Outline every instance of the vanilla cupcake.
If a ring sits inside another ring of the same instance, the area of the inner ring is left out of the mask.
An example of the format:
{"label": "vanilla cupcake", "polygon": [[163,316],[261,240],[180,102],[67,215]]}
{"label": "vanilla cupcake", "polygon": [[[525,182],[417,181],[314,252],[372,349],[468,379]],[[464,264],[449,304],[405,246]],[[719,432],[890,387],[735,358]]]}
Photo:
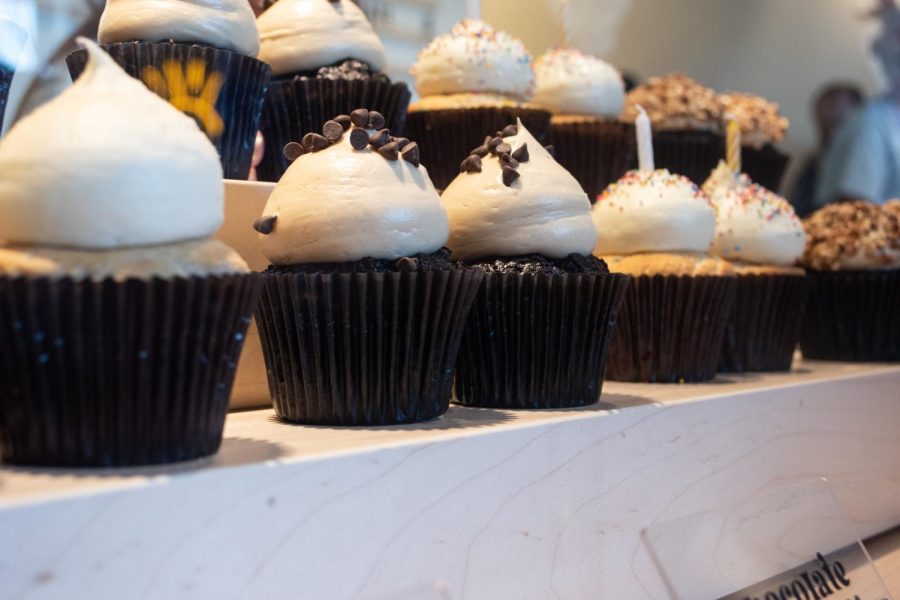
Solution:
{"label": "vanilla cupcake", "polygon": [[633,275],[611,346],[607,377],[616,380],[668,383],[709,380],[714,377],[718,366],[726,324],[732,307],[736,284],[733,267],[728,261],[708,254],[715,235],[716,220],[715,211],[708,197],[687,178],[662,169],[653,171],[631,171],[602,194],[593,208],[592,215],[599,234],[594,253],[606,261],[612,271]]}
{"label": "vanilla cupcake", "polygon": [[380,425],[417,422],[441,416],[449,406],[453,370],[463,326],[483,274],[451,263],[445,244],[448,236],[448,218],[425,169],[419,163],[417,143],[394,137],[384,127],[384,117],[375,111],[359,109],[325,123],[320,134],[307,134],[302,143],[291,143],[284,150],[289,159],[295,159],[273,191],[255,228],[259,231],[262,252],[272,263],[264,277],[264,290],[257,317],[275,413],[286,421],[328,425]]}
{"label": "vanilla cupcake", "polygon": [[861,201],[829,205],[812,214],[804,222],[808,238],[802,261],[811,282],[811,290],[800,341],[804,357],[814,359],[860,361],[900,361],[900,226],[900,200],[892,200],[881,206]]}
{"label": "vanilla cupcake", "polygon": [[448,245],[455,257],[486,275],[465,328],[456,371],[456,401],[466,405],[505,408],[559,408],[593,404],[599,399],[609,340],[629,278],[610,274],[604,262],[590,255],[598,234],[591,220],[589,200],[578,183],[519,121],[518,126],[510,126],[491,138],[464,161],[459,174],[440,197],[449,217],[450,231]]}
{"label": "vanilla cupcake", "polygon": [[775,145],[784,139],[789,127],[789,120],[781,115],[779,105],[764,98],[746,93],[729,92],[718,96],[722,105],[723,115],[732,115],[740,125],[742,144],[742,168],[753,181],[769,190],[780,190],[782,178],[790,162],[790,156],[780,151]]}
{"label": "vanilla cupcake", "polygon": [[459,161],[472,148],[479,144],[486,132],[498,131],[520,117],[538,139],[545,142],[549,132],[549,112],[530,102],[534,89],[534,76],[531,56],[519,39],[478,20],[465,19],[454,26],[449,34],[440,35],[421,50],[412,72],[420,99],[411,105],[407,126],[408,135],[423,142],[422,159],[438,189],[444,189],[457,174]]}
{"label": "vanilla cupcake", "polygon": [[804,252],[806,237],[802,224],[789,203],[783,198],[752,182],[746,174],[736,175],[721,161],[702,188],[710,197],[717,212],[716,233],[712,248],[713,253],[730,261],[738,275],[738,290],[733,311],[726,330],[720,369],[728,371],[789,371],[799,336],[808,287],[803,269],[795,265]]}
{"label": "vanilla cupcake", "polygon": [[625,173],[633,159],[634,149],[634,125],[622,122],[618,118],[624,107],[625,91],[621,74],[607,62],[573,49],[552,49],[534,62],[536,89],[533,102],[552,112],[550,142],[556,150],[556,158],[581,184],[592,203],[607,186]]}
{"label": "vanilla cupcake", "polygon": [[210,238],[222,224],[224,195],[221,166],[214,147],[192,121],[130,77],[94,44],[82,39],[89,56],[84,73],[73,86],[17,123],[0,143],[0,284],[0,452],[5,463],[62,466],[118,466],[163,463],[212,455],[220,445],[231,386],[258,288],[258,279],[232,249]]}
{"label": "vanilla cupcake", "polygon": [[318,133],[323,123],[339,112],[347,113],[363,105],[382,114],[388,128],[397,133],[403,133],[411,94],[405,82],[392,82],[384,72],[387,66],[385,49],[362,10],[352,0],[279,0],[257,18],[261,39],[260,59],[272,65],[273,80],[264,106],[262,129],[266,145],[263,160],[257,171],[261,180],[278,181],[289,165],[282,152],[287,143],[302,139],[307,133]]}

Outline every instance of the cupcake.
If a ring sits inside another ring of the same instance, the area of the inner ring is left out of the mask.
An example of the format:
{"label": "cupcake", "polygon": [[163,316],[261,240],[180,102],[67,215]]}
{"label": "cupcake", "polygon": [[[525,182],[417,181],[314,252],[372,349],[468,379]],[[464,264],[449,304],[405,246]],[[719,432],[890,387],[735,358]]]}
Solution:
{"label": "cupcake", "polygon": [[387,63],[384,47],[361,9],[351,0],[281,0],[268,8],[258,19],[261,40],[260,59],[272,65],[273,80],[263,109],[262,128],[266,144],[263,161],[258,169],[259,179],[277,182],[289,165],[282,152],[287,143],[302,139],[308,133],[319,133],[323,123],[338,113],[347,113],[361,106],[380,112],[385,118],[387,128],[399,134],[403,133],[411,93],[404,82],[392,83],[384,73]]}
{"label": "cupcake", "polygon": [[608,344],[628,282],[627,276],[611,275],[604,262],[590,255],[598,234],[590,218],[590,204],[578,181],[565,171],[520,121],[488,139],[461,164],[461,172],[441,195],[450,223],[449,249],[468,266],[486,274],[463,334],[456,371],[455,400],[464,405],[500,408],[562,408],[593,404],[599,400]]}
{"label": "cupcake", "polygon": [[[148,87],[181,111],[192,117],[213,143],[220,156],[224,177],[231,179],[247,179],[250,170],[255,138],[270,74],[269,66],[255,58],[259,49],[259,38],[252,10],[246,0],[108,0],[100,21],[98,38],[102,48],[129,74],[142,80]],[[82,72],[89,57],[84,49],[66,57],[74,81]]]}
{"label": "cupcake", "polygon": [[736,286],[735,270],[728,261],[708,254],[715,235],[716,220],[714,208],[705,193],[685,177],[662,170],[630,171],[599,197],[592,214],[599,236],[594,253],[605,260],[612,271],[633,275],[612,341],[606,377],[615,380],[662,383],[692,382],[712,379],[717,371],[727,322],[732,308]]}
{"label": "cupcake", "polygon": [[799,337],[807,291],[807,283],[803,269],[794,266],[804,251],[806,237],[801,223],[790,204],[783,198],[752,182],[746,174],[737,175],[721,161],[703,187],[716,208],[716,229],[712,252],[732,263],[737,275],[738,289],[732,314],[726,329],[720,369],[727,371],[789,371]]}
{"label": "cupcake", "polygon": [[779,105],[761,97],[743,93],[728,93],[718,96],[724,115],[732,115],[737,121],[740,127],[742,136],[742,146],[741,158],[744,171],[751,179],[764,188],[771,190],[780,189],[782,179],[791,158],[777,149],[774,144],[783,140],[789,127],[789,121],[779,113]]}
{"label": "cupcake", "polygon": [[508,33],[497,30],[479,20],[465,19],[453,27],[451,33],[438,36],[421,51],[412,72],[420,99],[411,105],[407,126],[409,135],[423,143],[422,160],[438,189],[444,189],[457,176],[459,161],[473,148],[480,144],[486,132],[498,131],[520,117],[541,142],[546,143],[549,132],[550,112],[528,102],[534,91],[534,75],[532,69],[532,58],[521,41]]}
{"label": "cupcake", "polygon": [[94,44],[81,38],[90,55],[84,73],[73,86],[14,125],[0,145],[0,240],[4,240],[0,255],[0,453],[6,463],[55,466],[130,466],[186,460],[214,454],[220,445],[231,386],[259,282],[233,250],[210,238],[222,223],[224,194],[221,166],[215,149],[194,122],[130,77]]}
{"label": "cupcake", "polygon": [[26,32],[14,22],[0,16],[0,132],[2,132],[4,115],[12,81],[19,58],[27,38]]}
{"label": "cupcake", "polygon": [[634,126],[618,120],[624,106],[625,91],[621,74],[606,62],[574,49],[554,49],[535,60],[536,89],[533,102],[552,112],[550,135],[550,142],[556,150],[555,159],[578,180],[592,202],[611,183],[624,175],[632,160],[634,151]]}
{"label": "cupcake", "polygon": [[657,166],[688,177],[692,182],[701,183],[716,166],[721,156],[725,155],[725,140],[722,124],[723,114],[721,102],[714,91],[705,87],[683,74],[677,73],[665,77],[651,78],[646,84],[636,87],[626,97],[622,120],[631,123],[638,116],[638,106],[644,107],[652,122],[654,131],[653,146]]}
{"label": "cupcake", "polygon": [[272,263],[265,273],[262,298],[256,316],[276,415],[285,421],[322,425],[385,425],[418,422],[438,417],[449,408],[453,370],[465,321],[482,276],[479,271],[454,265],[444,247],[448,234],[447,216],[425,169],[419,163],[418,144],[391,135],[380,112],[359,109],[324,123],[321,134],[311,133],[284,148],[288,159],[295,159],[272,192],[262,217],[255,223],[263,253]]}
{"label": "cupcake", "polygon": [[803,222],[807,233],[807,245],[802,260],[811,282],[810,296],[800,340],[803,357],[814,359],[851,361],[900,361],[900,232],[900,200],[892,200],[881,206],[861,201],[829,205],[814,213]]}

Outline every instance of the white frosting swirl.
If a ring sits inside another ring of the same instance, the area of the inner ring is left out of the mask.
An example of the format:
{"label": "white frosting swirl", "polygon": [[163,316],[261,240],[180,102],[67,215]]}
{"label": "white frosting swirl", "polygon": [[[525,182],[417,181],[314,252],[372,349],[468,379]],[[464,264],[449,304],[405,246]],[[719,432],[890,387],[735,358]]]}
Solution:
{"label": "white frosting swirl", "polygon": [[425,168],[417,167],[402,158],[387,160],[369,146],[359,152],[350,145],[350,131],[346,131],[339,142],[319,152],[304,154],[289,167],[268,199],[263,215],[276,217],[273,232],[259,237],[263,254],[274,264],[330,263],[352,261],[368,257],[391,260],[406,256],[437,251],[445,245],[448,234],[447,216]]}
{"label": "white frosting swirl", "polygon": [[625,97],[624,83],[620,73],[608,63],[574,49],[553,49],[538,58],[534,64],[536,87],[533,102],[558,115],[586,115],[600,117],[618,117],[624,107]]}
{"label": "white frosting swirl", "polygon": [[257,21],[260,33],[261,44],[259,58],[271,65],[274,76],[312,70],[348,59],[353,59],[366,62],[376,71],[384,71],[387,63],[384,46],[373,30],[363,11],[349,0],[340,0],[333,2],[326,0],[280,0],[261,14]]}
{"label": "white frosting swirl", "polygon": [[617,182],[609,186],[598,199],[592,214],[599,233],[599,237],[594,253],[599,256],[648,252],[686,252],[707,253],[715,235],[715,213],[708,197],[686,177],[661,169],[654,171],[630,171]]}
{"label": "white frosting swirl", "polygon": [[127,75],[111,58],[92,42],[79,37],[90,57],[84,72],[71,87],[14,125],[0,144],[0,241],[18,244],[99,249],[168,243],[211,236],[223,221],[224,190],[221,165],[215,149],[194,121],[148,90],[140,81]]}
{"label": "white frosting swirl", "polygon": [[439,36],[422,49],[412,70],[418,92],[423,97],[435,95],[474,92],[490,92],[512,96],[520,100],[526,100],[533,94],[534,82],[531,56],[519,39],[505,32],[497,30],[479,20],[465,19],[453,27],[451,33]]}
{"label": "white frosting swirl", "polygon": [[252,57],[257,55],[261,43],[253,12],[247,0],[107,0],[106,7],[101,17],[98,36],[99,42],[104,44],[133,41],[162,42],[171,40],[184,43],[201,43]]}
{"label": "white frosting swirl", "polygon": [[572,254],[590,255],[598,235],[590,217],[590,202],[577,180],[557,162],[519,121],[517,135],[504,138],[514,152],[526,143],[529,159],[515,167],[520,176],[508,186],[503,183],[501,160],[495,155],[488,155],[482,161],[482,170],[478,173],[462,173],[452,181],[441,197],[450,221],[450,237],[448,244],[455,258],[470,260],[486,256],[515,256],[538,254],[553,258],[562,258]]}
{"label": "white frosting swirl", "polygon": [[726,259],[767,265],[791,266],[801,257],[805,249],[806,235],[803,226],[789,203],[782,197],[752,182],[746,174],[736,177],[724,162],[720,162],[703,186],[703,190],[708,194],[717,210],[716,234],[712,249],[714,253]]}

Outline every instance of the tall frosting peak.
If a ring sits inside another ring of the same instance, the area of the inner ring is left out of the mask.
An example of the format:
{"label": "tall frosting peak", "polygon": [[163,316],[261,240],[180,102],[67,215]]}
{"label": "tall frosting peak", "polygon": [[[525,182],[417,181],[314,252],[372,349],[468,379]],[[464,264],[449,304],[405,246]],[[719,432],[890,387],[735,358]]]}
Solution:
{"label": "tall frosting peak", "polygon": [[600,59],[583,53],[578,50],[557,48],[549,51],[537,59],[534,64],[536,80],[536,89],[533,101],[558,115],[584,115],[600,117],[618,117],[624,106],[625,97],[624,84],[621,74],[613,67]]}

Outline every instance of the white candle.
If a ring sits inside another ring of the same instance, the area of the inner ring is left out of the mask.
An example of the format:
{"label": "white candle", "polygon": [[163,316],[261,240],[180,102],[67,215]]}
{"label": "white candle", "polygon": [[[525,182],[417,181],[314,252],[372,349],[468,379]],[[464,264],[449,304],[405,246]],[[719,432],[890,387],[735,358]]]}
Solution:
{"label": "white candle", "polygon": [[561,29],[562,39],[561,43],[563,48],[572,48],[572,34],[571,29],[572,25],[571,21],[570,4],[568,0],[559,0],[560,27]]}
{"label": "white candle", "polygon": [[480,0],[467,0],[467,17],[471,19],[480,20],[481,18],[481,4]]}
{"label": "white candle", "polygon": [[639,113],[635,121],[636,131],[636,138],[638,149],[639,171],[651,171],[655,170],[652,140],[652,134],[651,121],[643,107],[637,106]]}

